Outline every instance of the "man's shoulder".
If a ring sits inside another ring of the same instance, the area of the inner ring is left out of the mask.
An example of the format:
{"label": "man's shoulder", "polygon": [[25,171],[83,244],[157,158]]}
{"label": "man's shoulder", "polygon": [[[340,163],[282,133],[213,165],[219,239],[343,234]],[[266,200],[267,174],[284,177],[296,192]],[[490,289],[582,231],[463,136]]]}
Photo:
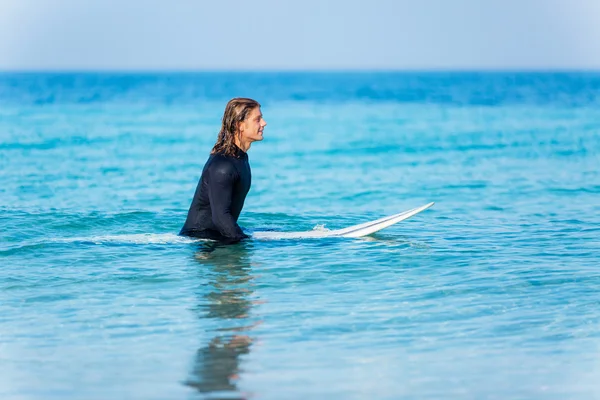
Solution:
{"label": "man's shoulder", "polygon": [[215,153],[217,154],[212,154],[209,160],[208,168],[211,174],[211,175],[222,176],[231,176],[235,175],[236,169],[233,160],[229,157],[223,154]]}

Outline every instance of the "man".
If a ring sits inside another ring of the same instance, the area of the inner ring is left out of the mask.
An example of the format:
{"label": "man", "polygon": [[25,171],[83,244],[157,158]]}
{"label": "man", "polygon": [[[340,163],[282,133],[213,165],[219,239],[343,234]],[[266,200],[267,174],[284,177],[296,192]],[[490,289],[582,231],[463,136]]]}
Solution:
{"label": "man", "polygon": [[251,172],[248,160],[247,152],[253,142],[263,140],[263,131],[266,123],[262,115],[259,103],[254,100],[246,98],[234,98],[228,102],[223,116],[221,129],[217,140],[205,165],[194,195],[184,226],[181,230],[180,235],[216,240],[226,243],[235,243],[248,237],[236,223],[251,185]]}

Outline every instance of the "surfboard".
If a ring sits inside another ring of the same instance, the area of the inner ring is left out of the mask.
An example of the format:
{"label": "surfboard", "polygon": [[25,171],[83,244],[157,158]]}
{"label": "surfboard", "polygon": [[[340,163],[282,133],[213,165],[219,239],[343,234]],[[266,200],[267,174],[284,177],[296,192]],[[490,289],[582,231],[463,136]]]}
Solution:
{"label": "surfboard", "polygon": [[316,238],[336,237],[355,238],[369,235],[391,226],[407,219],[433,206],[434,201],[423,206],[385,217],[376,220],[363,223],[345,228],[334,230],[317,230],[298,232],[288,232],[258,231],[253,233],[252,237],[256,239],[293,239]]}

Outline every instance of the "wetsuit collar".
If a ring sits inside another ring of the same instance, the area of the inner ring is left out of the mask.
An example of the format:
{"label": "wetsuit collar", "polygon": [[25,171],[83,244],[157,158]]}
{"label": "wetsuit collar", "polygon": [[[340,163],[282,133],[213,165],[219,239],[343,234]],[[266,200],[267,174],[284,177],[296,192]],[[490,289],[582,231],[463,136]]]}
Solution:
{"label": "wetsuit collar", "polygon": [[245,152],[240,148],[236,145],[234,145],[235,155],[238,158],[247,158],[247,153]]}

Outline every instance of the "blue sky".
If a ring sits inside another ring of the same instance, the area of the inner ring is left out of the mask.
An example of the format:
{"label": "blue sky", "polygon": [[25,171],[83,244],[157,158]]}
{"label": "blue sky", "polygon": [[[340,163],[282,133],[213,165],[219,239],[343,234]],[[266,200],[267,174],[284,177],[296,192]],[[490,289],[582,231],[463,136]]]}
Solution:
{"label": "blue sky", "polygon": [[367,1],[345,0],[257,0],[251,1],[159,0],[0,0],[0,70],[260,70],[349,69],[600,69],[600,0],[373,0]]}

